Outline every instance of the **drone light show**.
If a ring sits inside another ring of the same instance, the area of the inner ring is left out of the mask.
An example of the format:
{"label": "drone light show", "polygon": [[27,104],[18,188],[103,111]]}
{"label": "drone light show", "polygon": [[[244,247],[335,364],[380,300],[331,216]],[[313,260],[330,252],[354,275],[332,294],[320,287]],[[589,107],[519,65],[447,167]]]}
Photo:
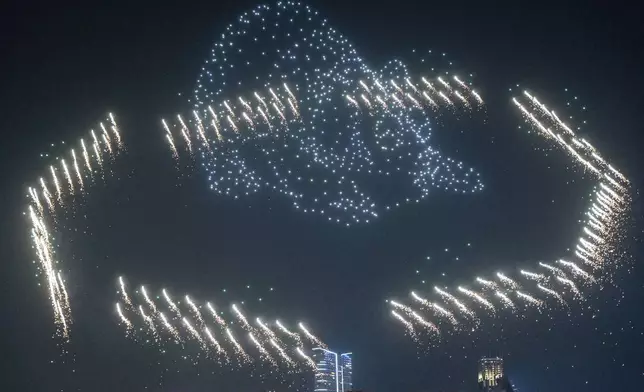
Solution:
{"label": "drone light show", "polygon": [[[575,172],[594,182],[583,220],[571,217],[571,225],[578,225],[578,239],[559,258],[503,269],[490,269],[482,264],[478,275],[461,274],[449,285],[428,283],[401,293],[377,292],[385,302],[384,323],[393,323],[420,345],[437,345],[461,332],[478,331],[481,319],[506,315],[521,317],[532,311],[546,313],[581,302],[608,281],[621,262],[621,244],[630,209],[631,186],[627,177],[601,150],[599,139],[595,144],[576,132],[574,123],[529,90],[510,96],[452,65],[443,53],[419,49],[410,60],[394,59],[376,68],[313,8],[298,2],[286,1],[260,6],[242,14],[221,32],[202,65],[193,90],[184,106],[151,124],[167,149],[164,156],[181,172],[188,161],[212,203],[253,203],[258,197],[286,203],[294,215],[305,216],[317,224],[341,228],[347,237],[400,211],[425,208],[436,195],[452,198],[475,198],[489,190],[485,174],[464,154],[451,156],[437,145],[437,133],[447,134],[458,123],[486,123],[488,105],[501,94],[515,115],[511,120],[529,130],[526,141],[534,136],[570,161]],[[150,260],[150,280],[112,270],[111,307],[102,310],[113,315],[113,327],[122,330],[125,337],[165,355],[207,361],[213,366],[244,372],[260,368],[272,375],[311,373],[316,370],[312,349],[327,346],[325,331],[312,322],[283,317],[289,311],[280,304],[249,309],[240,301],[224,300],[198,286],[181,292],[172,281],[159,281]],[[127,140],[131,130],[120,126],[111,112],[67,151],[50,162],[28,188],[26,213],[38,270],[38,284],[48,295],[58,340],[74,341],[75,297],[69,285],[71,279],[90,285],[68,262],[71,256],[60,250],[62,220],[73,214],[81,198],[88,208],[102,208],[91,204],[95,184],[104,181],[104,173],[131,151],[149,151]],[[232,260],[213,257],[214,270]],[[249,247],[255,246],[256,238],[247,238]]]}

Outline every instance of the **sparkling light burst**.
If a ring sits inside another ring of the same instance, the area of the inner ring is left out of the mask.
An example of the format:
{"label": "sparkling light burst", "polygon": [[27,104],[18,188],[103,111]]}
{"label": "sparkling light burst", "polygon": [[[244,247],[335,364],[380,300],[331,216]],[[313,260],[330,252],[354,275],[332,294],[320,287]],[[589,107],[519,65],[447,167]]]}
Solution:
{"label": "sparkling light burst", "polygon": [[[85,168],[80,167],[74,147],[68,153],[54,159],[54,163],[50,164],[46,171],[48,175],[38,179],[40,190],[36,187],[29,187],[27,195],[30,202],[26,215],[31,223],[31,234],[39,268],[39,274],[45,279],[54,315],[54,321],[59,335],[65,339],[69,338],[69,330],[71,322],[71,306],[66,284],[60,275],[61,261],[56,257],[54,232],[57,228],[57,214],[65,211],[66,201],[71,200],[76,196],[84,196],[85,182],[93,178],[92,159],[100,163],[102,153],[109,157],[119,152],[109,144],[108,133],[104,139],[97,139],[94,131],[89,131],[94,139],[93,148],[94,154],[90,155],[82,138],[79,143],[85,160]],[[117,129],[114,117],[110,114],[110,120],[113,125],[113,132],[116,136]],[[74,177],[67,162],[70,157],[73,165]],[[48,210],[43,209],[42,198],[47,203]],[[55,192],[55,197],[51,194],[52,185]],[[66,182],[67,186],[61,183],[61,179]]]}
{"label": "sparkling light burst", "polygon": [[[621,230],[628,212],[630,196],[628,179],[616,169],[586,140],[578,137],[569,125],[565,123],[551,110],[533,95],[526,91],[527,103],[523,103],[520,98],[513,98],[512,102],[530,125],[550,143],[561,148],[582,170],[582,175],[594,177],[597,182],[581,230],[581,234],[571,252],[569,260],[559,259],[556,266],[551,263],[539,262],[540,272],[534,272],[522,269],[513,277],[498,271],[495,280],[476,277],[474,282],[483,287],[483,292],[478,293],[459,286],[457,290],[465,296],[459,298],[445,290],[435,287],[435,291],[447,307],[455,311],[454,315],[479,318],[479,314],[466,306],[467,302],[478,303],[489,314],[496,310],[495,301],[501,304],[501,308],[516,314],[527,312],[535,306],[540,312],[549,309],[553,301],[560,306],[568,307],[567,294],[578,300],[584,299],[579,286],[588,286],[610,276],[612,263],[620,263],[614,252],[623,236]],[[420,310],[392,301],[388,303],[396,309],[403,309],[409,316],[414,312],[436,318],[439,328],[441,325],[436,303],[431,302],[412,291],[412,298],[421,304]],[[398,314],[394,314],[409,333],[417,325],[422,326],[426,320],[413,317],[406,319]],[[448,89],[448,82],[441,78],[438,82]],[[421,79],[427,86],[434,87],[428,80]],[[458,326],[453,320],[450,326]],[[519,309],[518,302],[525,305]],[[459,79],[454,80],[460,85]],[[414,334],[413,339],[419,338]]]}
{"label": "sparkling light burst", "polygon": [[[254,318],[260,328],[254,329],[238,305],[232,304],[228,313],[217,312],[211,302],[203,303],[213,317],[207,319],[202,316],[200,303],[187,294],[182,302],[174,302],[166,289],[162,289],[161,293],[165,300],[157,304],[153,302],[151,293],[145,286],[141,286],[141,296],[131,296],[127,293],[124,277],[118,277],[118,293],[121,298],[129,298],[124,307],[117,303],[116,308],[120,323],[126,328],[126,334],[143,344],[154,345],[168,353],[177,342],[183,346],[192,342],[197,350],[197,355],[204,354],[221,366],[237,367],[265,363],[271,368],[286,372],[307,371],[311,368],[310,359],[304,351],[326,345],[301,323],[301,327],[310,343],[306,349],[299,334],[283,329],[289,332],[280,337],[266,324],[258,318]],[[249,338],[246,342],[235,337],[237,328],[241,328]],[[168,315],[165,310],[170,310],[174,317]],[[182,351],[181,356],[190,355]]]}

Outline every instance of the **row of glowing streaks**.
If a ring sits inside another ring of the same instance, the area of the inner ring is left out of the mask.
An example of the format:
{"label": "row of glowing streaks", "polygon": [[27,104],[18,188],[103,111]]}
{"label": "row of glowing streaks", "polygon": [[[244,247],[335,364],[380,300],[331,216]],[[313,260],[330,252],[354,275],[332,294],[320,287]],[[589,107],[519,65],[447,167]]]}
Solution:
{"label": "row of glowing streaks", "polygon": [[593,145],[583,138],[578,138],[573,130],[545,105],[528,92],[524,90],[524,96],[528,98],[530,106],[526,107],[517,98],[513,98],[513,103],[517,106],[528,123],[540,132],[540,134],[560,147],[577,163],[588,173],[597,178],[598,184],[593,191],[593,197],[586,213],[586,220],[574,251],[576,257],[589,267],[598,270],[602,268],[606,257],[606,250],[612,238],[619,228],[620,218],[628,208],[629,194],[628,190],[629,181],[622,173],[604,159]]}
{"label": "row of glowing streaks", "polygon": [[83,192],[86,178],[93,176],[94,167],[102,168],[103,162],[123,147],[120,132],[113,115],[109,112],[109,123],[107,128],[103,122],[99,123],[101,131],[97,133],[93,128],[90,132],[91,140],[90,148],[82,137],[79,142],[79,149],[71,148],[67,157],[63,156],[58,159],[59,165],[50,165],[47,176],[39,178],[39,187],[29,187],[28,191],[33,203],[41,214],[45,211],[41,197],[52,212],[57,204],[63,205],[65,196],[72,195],[78,192]]}
{"label": "row of glowing streaks", "polygon": [[[496,280],[490,280],[477,277],[475,282],[482,287],[479,291],[460,286],[456,289],[463,298],[449,292],[447,288],[434,287],[434,292],[440,297],[441,301],[431,301],[412,291],[411,298],[420,306],[418,310],[394,300],[388,300],[389,304],[392,308],[392,315],[398,320],[403,323],[412,337],[417,338],[415,324],[435,334],[440,334],[439,324],[446,322],[455,329],[463,328],[471,328],[471,323],[465,323],[464,320],[477,322],[480,318],[476,311],[482,311],[487,315],[493,315],[500,309],[505,309],[514,312],[519,310],[519,303],[529,306],[535,306],[541,310],[547,305],[545,301],[526,291],[519,282],[499,272],[496,276]],[[564,306],[565,302],[562,294],[546,285],[552,278],[544,274],[522,270],[520,274],[529,279],[542,281],[536,285],[540,291],[555,298]],[[581,299],[581,293],[577,285],[562,269],[546,263],[539,263],[545,268],[558,271],[555,280]],[[559,260],[561,264],[571,267],[572,263],[565,260]],[[437,322],[428,319],[427,313],[431,313]]]}
{"label": "row of glowing streaks", "polygon": [[[415,84],[410,77],[404,78],[404,83],[397,83],[396,79],[391,79],[387,82],[376,80],[370,85],[362,80],[358,81],[360,91],[354,97],[346,93],[345,97],[350,104],[358,109],[366,108],[371,114],[378,108],[386,111],[395,108],[406,108],[421,109],[428,108],[436,110],[445,105],[450,108],[456,108],[459,103],[468,108],[474,103],[479,107],[484,103],[480,95],[466,83],[456,76],[452,76],[457,86],[453,86],[444,78],[440,76],[433,80],[429,80],[424,77],[420,78],[421,83]],[[463,91],[458,90],[460,85]]]}
{"label": "row of glowing streaks", "polygon": [[[152,336],[154,344],[161,345],[164,339],[175,343],[196,342],[202,350],[209,354],[214,354],[221,365],[235,363],[240,364],[250,364],[253,360],[232,328],[234,324],[241,326],[247,336],[247,342],[262,360],[274,367],[285,365],[287,369],[299,369],[298,365],[302,363],[315,370],[315,363],[305,350],[303,343],[307,342],[316,347],[327,347],[324,343],[318,338],[302,323],[298,323],[299,333],[291,330],[278,320],[270,325],[257,318],[251,323],[237,304],[232,304],[230,309],[235,319],[235,323],[227,321],[211,302],[207,302],[202,306],[198,305],[189,295],[185,296],[183,304],[188,310],[182,310],[179,301],[174,301],[166,289],[161,290],[164,305],[157,305],[143,285],[137,293],[143,298],[143,304],[136,305],[127,292],[125,280],[119,276],[119,289],[124,306],[120,302],[116,302],[116,311],[122,323],[131,334],[135,329],[135,323],[142,323]],[[210,327],[208,319],[216,324],[216,330]],[[128,313],[135,314],[137,321],[128,317]]]}
{"label": "row of glowing streaks", "polygon": [[[196,138],[202,142],[204,146],[209,149],[211,139],[221,142],[226,140],[225,133],[230,132],[239,135],[243,127],[248,131],[255,131],[258,124],[262,123],[266,125],[270,131],[288,122],[289,118],[299,119],[300,115],[298,101],[295,95],[287,83],[283,83],[281,89],[268,88],[268,93],[263,96],[256,92],[253,93],[253,99],[248,100],[241,96],[237,97],[240,106],[236,106],[225,99],[216,111],[210,104],[203,119],[195,109],[192,114],[196,130]],[[181,115],[177,115],[178,125],[173,124],[173,128],[179,128],[179,132],[189,153],[193,154],[192,133]],[[174,137],[170,125],[162,118],[162,125],[166,132],[165,136],[174,157],[179,157]],[[280,96],[283,88],[285,97]]]}
{"label": "row of glowing streaks", "polygon": [[[563,306],[567,305],[565,297],[568,293],[578,300],[584,299],[578,285],[589,285],[596,282],[596,274],[604,267],[615,232],[619,227],[620,218],[628,208],[628,179],[602,158],[594,147],[584,139],[578,140],[571,129],[535,97],[525,92],[531,102],[541,113],[536,114],[514,98],[513,103],[517,105],[528,122],[553,141],[559,143],[582,165],[598,176],[599,183],[594,192],[594,198],[586,214],[587,218],[575,248],[573,261],[561,259],[554,264],[539,262],[540,272],[519,270],[521,278],[532,283],[541,295],[551,298]],[[499,308],[517,312],[519,301],[528,306],[534,306],[541,310],[546,309],[548,303],[518,281],[498,271],[494,280],[477,277],[474,283],[482,288],[477,291],[460,286],[456,289],[461,297],[451,293],[445,288],[434,287],[435,292],[442,300],[433,302],[412,291],[411,296],[420,309],[392,300],[388,300],[393,317],[404,325],[408,333],[413,339],[418,340],[418,327],[436,335],[440,334],[440,321],[447,321],[452,327],[459,328],[465,318],[477,322],[480,318],[476,311],[482,311],[487,315],[494,315]],[[579,151],[570,146],[561,135],[560,131],[565,131],[577,147],[586,147]]]}
{"label": "row of glowing streaks", "polygon": [[65,283],[59,270],[56,270],[56,261],[51,237],[47,225],[43,216],[37,213],[33,206],[29,205],[29,215],[33,226],[31,232],[33,242],[39,264],[39,270],[44,274],[49,293],[49,297],[54,313],[54,318],[57,329],[57,333],[66,340],[69,338],[69,329],[71,322],[71,313],[69,297],[67,292]]}
{"label": "row of glowing streaks", "polygon": [[[430,187],[466,193],[480,190],[482,185],[473,171],[465,174],[461,163],[443,157],[429,145],[431,125],[427,116],[420,121],[409,121],[405,116],[407,109],[383,113],[387,126],[379,120],[374,123],[361,121],[353,107],[347,105],[346,93],[356,104],[377,107],[381,102],[397,101],[424,103],[422,93],[438,105],[444,105],[445,99],[461,109],[462,98],[471,106],[482,105],[481,96],[464,82],[460,84],[445,72],[438,81],[425,78],[426,84],[418,85],[423,79],[389,79],[403,74],[387,73],[388,65],[380,73],[369,68],[350,42],[322,19],[314,18],[297,5],[283,4],[274,9],[261,7],[248,18],[242,17],[230,26],[216,43],[198,78],[194,98],[195,108],[202,109],[231,85],[242,85],[245,81],[236,79],[240,74],[227,68],[252,66],[270,73],[267,53],[275,50],[278,55],[272,65],[284,75],[291,74],[289,81],[298,83],[298,94],[302,104],[300,121],[292,123],[287,136],[289,142],[282,145],[254,146],[262,150],[250,157],[234,145],[220,154],[210,154],[205,163],[211,187],[219,195],[243,197],[262,189],[273,190],[290,199],[299,212],[319,214],[333,222],[350,224],[370,222],[379,215],[379,203],[364,191],[362,180],[354,175],[360,173],[397,177],[401,175],[413,177],[413,185],[399,200],[383,207],[387,210],[406,204],[418,203],[430,194]],[[259,50],[251,41],[272,36],[274,40],[284,32],[280,27],[283,23],[291,33]],[[406,67],[398,60],[396,69],[406,73]],[[298,162],[287,160],[293,151]],[[333,178],[320,178],[321,171]],[[260,160],[264,167],[256,167]],[[386,159],[374,159],[376,155]]]}
{"label": "row of glowing streaks", "polygon": [[[560,119],[554,111],[549,109],[536,98],[528,92],[524,90],[524,94],[528,99],[531,106],[538,109],[538,112],[531,111],[515,97],[511,100],[519,109],[530,124],[540,131],[542,135],[554,141],[563,148],[579,163],[587,170],[593,174],[610,182],[611,186],[616,188],[621,191],[626,191],[626,187],[622,183],[628,185],[628,180],[622,173],[606,161],[599,153],[595,147],[583,138],[578,138],[573,130],[564,122]],[[550,126],[545,122],[551,122]]]}
{"label": "row of glowing streaks", "polygon": [[[123,146],[119,130],[113,115],[110,113],[107,128],[103,122],[99,124],[101,130],[100,138],[94,130],[89,131],[92,137],[91,152],[87,147],[84,138],[80,140],[80,154],[83,158],[77,157],[76,149],[72,148],[67,158],[71,158],[68,165],[66,157],[58,158],[59,164],[49,166],[50,179],[39,178],[40,190],[36,187],[29,187],[28,192],[31,202],[28,208],[28,214],[32,225],[31,235],[39,266],[39,270],[44,274],[54,314],[55,323],[61,336],[68,340],[71,320],[71,311],[69,297],[59,269],[55,269],[58,262],[55,258],[53,240],[49,230],[49,225],[45,218],[45,209],[42,199],[53,215],[57,204],[63,205],[65,197],[84,190],[86,178],[93,175],[93,160],[98,167],[102,166],[105,159],[104,154],[112,155]],[[54,194],[50,191],[48,184],[53,184]],[[58,179],[61,172],[65,182]]]}

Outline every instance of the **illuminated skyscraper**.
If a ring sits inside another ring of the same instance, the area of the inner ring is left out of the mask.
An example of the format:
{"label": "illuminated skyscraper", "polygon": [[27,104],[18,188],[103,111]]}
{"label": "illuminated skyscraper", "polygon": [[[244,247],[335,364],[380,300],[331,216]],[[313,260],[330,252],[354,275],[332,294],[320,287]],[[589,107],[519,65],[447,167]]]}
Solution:
{"label": "illuminated skyscraper", "polygon": [[313,348],[313,359],[316,363],[317,368],[315,373],[314,388],[314,392],[339,392],[339,381],[337,376],[338,360],[338,354],[321,348]]}
{"label": "illuminated skyscraper", "polygon": [[313,357],[317,367],[315,374],[314,387],[314,392],[346,392],[352,390],[352,362],[351,353],[344,353],[339,355],[335,352],[320,348],[314,348]]}
{"label": "illuminated skyscraper", "polygon": [[352,353],[341,353],[340,356],[340,360],[339,367],[340,365],[339,373],[340,379],[339,392],[346,392],[352,390]]}
{"label": "illuminated skyscraper", "polygon": [[479,386],[481,390],[489,390],[498,386],[504,375],[503,364],[503,359],[497,357],[495,358],[481,358],[479,362],[478,379]]}

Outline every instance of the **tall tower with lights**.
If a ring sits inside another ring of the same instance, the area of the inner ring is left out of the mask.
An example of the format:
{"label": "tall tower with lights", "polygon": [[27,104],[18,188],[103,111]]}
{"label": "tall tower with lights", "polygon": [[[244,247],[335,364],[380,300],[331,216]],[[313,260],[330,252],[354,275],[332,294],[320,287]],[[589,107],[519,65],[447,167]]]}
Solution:
{"label": "tall tower with lights", "polygon": [[340,353],[339,368],[339,373],[340,379],[339,392],[346,392],[352,390],[352,353]]}
{"label": "tall tower with lights", "polygon": [[490,390],[497,387],[503,378],[504,374],[503,363],[503,358],[493,357],[495,358],[481,358],[479,362],[478,377],[479,388],[484,391]]}
{"label": "tall tower with lights", "polygon": [[339,381],[337,376],[338,358],[337,354],[328,350],[320,348],[314,348],[312,357],[316,364],[316,367],[314,383],[314,392],[329,392],[338,391]]}
{"label": "tall tower with lights", "polygon": [[339,354],[322,348],[313,348],[313,359],[316,364],[316,369],[314,383],[314,392],[346,392],[352,390],[352,353],[343,353]]}

